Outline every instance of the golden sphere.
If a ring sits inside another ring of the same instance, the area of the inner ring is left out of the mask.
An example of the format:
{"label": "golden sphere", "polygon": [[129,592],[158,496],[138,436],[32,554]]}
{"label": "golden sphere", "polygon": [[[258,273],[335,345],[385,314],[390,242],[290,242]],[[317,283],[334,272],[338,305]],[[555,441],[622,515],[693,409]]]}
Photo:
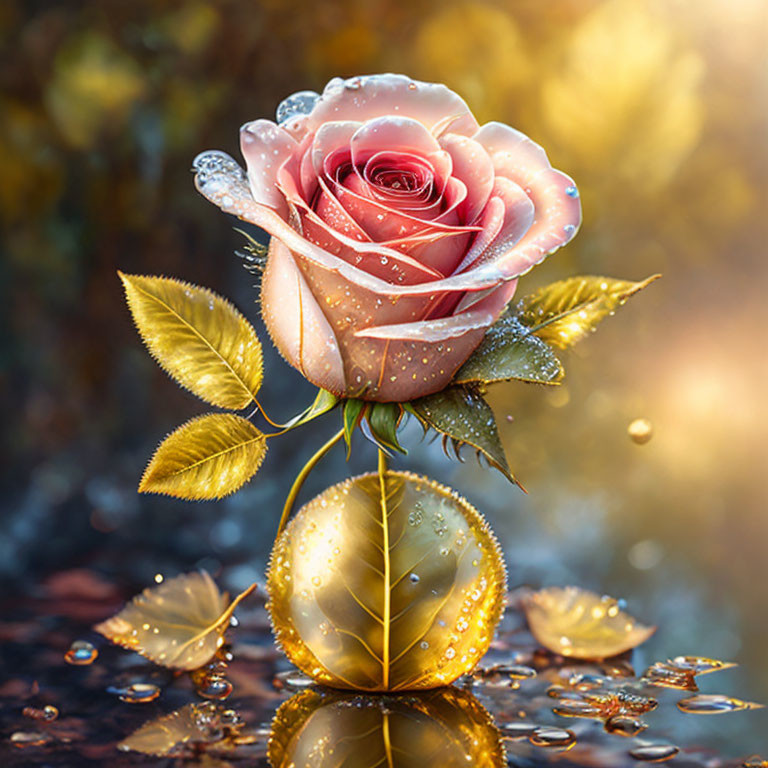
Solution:
{"label": "golden sphere", "polygon": [[374,765],[395,765],[399,768],[421,768],[438,765],[442,768],[501,768],[506,765],[503,743],[490,715],[469,692],[447,688],[436,691],[407,695],[373,696],[315,690],[302,691],[281,705],[273,721],[267,757],[274,768],[311,765],[317,768],[330,768],[342,765],[346,768],[369,768]]}
{"label": "golden sphere", "polygon": [[502,613],[506,582],[500,546],[480,513],[454,491],[429,479],[409,473],[388,471],[385,475],[367,474],[332,486],[303,507],[274,544],[268,575],[269,610],[277,641],[294,664],[318,682],[333,687],[367,691],[395,691],[432,688],[448,684],[472,669],[487,650]]}

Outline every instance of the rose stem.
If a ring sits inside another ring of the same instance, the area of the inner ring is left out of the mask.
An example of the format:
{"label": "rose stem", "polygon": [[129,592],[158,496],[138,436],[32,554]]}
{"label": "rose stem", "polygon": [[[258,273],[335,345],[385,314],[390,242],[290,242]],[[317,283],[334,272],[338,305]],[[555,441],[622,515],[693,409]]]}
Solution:
{"label": "rose stem", "polygon": [[342,428],[315,453],[307,462],[297,476],[291,488],[285,503],[277,532],[278,537],[282,532],[286,525],[291,512],[292,508],[305,480],[315,466],[334,445],[341,440],[344,435],[344,429]]}
{"label": "rose stem", "polygon": [[391,592],[391,570],[387,502],[386,480],[387,472],[387,461],[385,452],[379,448],[378,455],[378,473],[380,488],[380,502],[382,517],[384,568],[383,580],[384,584],[384,605],[382,621],[383,631],[383,655],[382,662],[383,678],[382,682],[384,689],[389,689],[390,640]]}

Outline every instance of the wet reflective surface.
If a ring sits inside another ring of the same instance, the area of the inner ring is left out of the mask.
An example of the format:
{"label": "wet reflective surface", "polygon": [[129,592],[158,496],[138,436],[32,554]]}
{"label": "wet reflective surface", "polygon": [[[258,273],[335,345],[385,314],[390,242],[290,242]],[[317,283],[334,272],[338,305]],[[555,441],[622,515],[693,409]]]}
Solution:
{"label": "wet reflective surface", "polygon": [[[540,766],[620,768],[668,760],[679,768],[762,768],[765,758],[739,748],[738,738],[728,742],[729,725],[747,717],[758,731],[765,715],[732,696],[725,661],[683,655],[640,665],[640,651],[600,662],[579,662],[541,650],[527,629],[521,609],[525,592],[511,592],[502,626],[480,668],[447,689],[382,696],[322,689],[288,664],[272,643],[262,591],[238,608],[238,622],[213,660],[193,673],[169,671],[110,644],[88,628],[119,608],[125,596],[103,584],[63,601],[42,589],[0,624],[6,674],[0,686],[3,766],[221,766],[289,767],[366,766],[390,759],[392,766]],[[687,725],[716,722],[722,748],[718,753]],[[91,645],[92,664],[73,665],[66,660],[74,640]],[[734,712],[716,720],[699,714]],[[661,684],[651,670],[666,669]],[[706,693],[692,693],[692,686],[706,686]]]}

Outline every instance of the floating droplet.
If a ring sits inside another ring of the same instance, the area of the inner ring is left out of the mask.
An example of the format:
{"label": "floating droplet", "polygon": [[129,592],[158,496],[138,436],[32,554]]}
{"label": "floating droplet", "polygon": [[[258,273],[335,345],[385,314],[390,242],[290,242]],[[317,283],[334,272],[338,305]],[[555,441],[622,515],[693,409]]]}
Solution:
{"label": "floating droplet", "polygon": [[27,732],[21,731],[17,731],[10,735],[10,741],[16,748],[23,748],[41,746],[50,741],[50,737],[46,733],[31,731]]}
{"label": "floating droplet", "polygon": [[50,722],[56,719],[59,715],[59,711],[54,705],[46,705],[45,707],[39,708],[29,706],[25,707],[22,711],[23,716],[36,720]]}
{"label": "floating droplet", "polygon": [[148,683],[135,683],[128,686],[122,687],[115,687],[111,686],[107,688],[107,692],[117,695],[121,701],[132,703],[147,703],[153,701],[159,697],[161,690],[159,686]]}
{"label": "floating droplet", "polygon": [[716,714],[762,708],[762,704],[747,702],[734,698],[722,695],[714,694],[701,694],[678,701],[678,708],[685,713],[696,714]]}
{"label": "floating droplet", "polygon": [[679,753],[679,748],[673,745],[647,745],[633,749],[628,753],[632,758],[648,762],[662,762],[670,759]]}
{"label": "floating droplet", "polygon": [[653,435],[653,424],[646,418],[639,418],[632,421],[629,425],[627,429],[629,437],[637,444],[644,444],[648,442]]}
{"label": "floating droplet", "polygon": [[535,746],[554,748],[565,750],[569,749],[576,744],[576,737],[571,731],[554,727],[537,727],[529,736],[529,742]]}
{"label": "floating droplet", "polygon": [[75,665],[87,665],[92,663],[98,656],[98,652],[92,644],[86,641],[78,640],[72,643],[65,655],[65,661],[70,664]]}
{"label": "floating droplet", "polygon": [[647,724],[638,719],[621,715],[617,715],[609,718],[605,723],[605,731],[609,733],[626,737],[635,737],[647,728]]}

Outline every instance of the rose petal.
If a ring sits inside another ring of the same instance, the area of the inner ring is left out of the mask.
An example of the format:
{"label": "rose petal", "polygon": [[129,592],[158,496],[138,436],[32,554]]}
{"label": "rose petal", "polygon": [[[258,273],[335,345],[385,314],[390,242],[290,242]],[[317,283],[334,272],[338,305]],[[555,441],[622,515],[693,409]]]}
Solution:
{"label": "rose petal", "polygon": [[498,122],[489,122],[481,127],[472,139],[484,147],[490,156],[500,152],[508,153],[513,165],[523,169],[538,170],[551,167],[544,149],[520,131]]}
{"label": "rose petal", "polygon": [[452,176],[462,181],[467,189],[466,197],[459,209],[459,214],[463,223],[472,224],[485,207],[490,197],[493,188],[494,178],[493,164],[485,148],[473,140],[450,132],[440,139],[440,145],[451,155],[453,166]]}
{"label": "rose petal", "polygon": [[[330,224],[311,209],[300,195],[294,178],[283,167],[278,174],[280,187],[289,203],[301,210],[305,236],[311,244],[319,245],[325,255],[331,258],[338,257],[350,264],[361,265],[361,276],[369,273],[376,277],[406,284],[428,281],[441,277],[440,273],[404,254],[384,245],[372,242],[323,186],[323,194],[317,203],[330,211],[333,205]],[[248,220],[253,218],[237,213]],[[252,211],[252,217],[257,213]]]}
{"label": "rose petal", "polygon": [[[444,157],[447,164],[446,175],[450,174],[450,156],[442,152],[439,144],[426,127],[418,121],[409,117],[387,115],[366,121],[353,135],[350,142],[352,161],[355,166],[363,166],[371,156],[383,150],[399,153],[412,154],[418,157],[430,158],[433,154]],[[435,170],[440,174],[440,169]]]}
{"label": "rose petal", "polygon": [[429,129],[450,115],[456,118],[451,127],[452,132],[470,136],[477,131],[478,125],[463,99],[443,85],[416,81],[404,75],[390,74],[381,74],[343,80],[336,78],[327,84],[320,99],[310,114],[307,123],[307,130],[315,130],[326,122],[349,119],[363,121],[386,115],[403,115],[418,120]]}
{"label": "rose petal", "polygon": [[350,149],[350,143],[353,137],[361,127],[362,123],[355,121],[334,121],[321,126],[314,135],[311,151],[311,161],[315,174],[319,176],[323,174],[326,161],[329,157],[342,150]]}
{"label": "rose petal", "polygon": [[457,271],[471,268],[473,264],[491,259],[494,253],[505,252],[513,247],[532,226],[536,214],[533,202],[519,185],[502,176],[497,176],[494,182],[493,198],[486,210],[483,228],[463,260]]}
{"label": "rose petal", "polygon": [[[501,237],[492,243],[475,263],[473,271],[492,264],[507,275],[514,276],[522,275],[573,238],[581,222],[581,209],[579,199],[571,197],[567,190],[574,188],[574,182],[566,174],[551,168],[545,168],[518,182],[525,190],[533,205],[536,218],[522,238],[512,246]],[[493,157],[498,176],[503,174],[506,157],[502,152]]]}
{"label": "rose petal", "polygon": [[[212,170],[200,167],[201,159],[198,164],[195,183],[199,192],[225,212],[250,222],[282,241],[291,251],[330,273],[338,275],[374,295],[396,297],[415,297],[452,291],[458,292],[480,290],[498,285],[500,281],[513,279],[515,275],[504,273],[492,262],[465,273],[433,282],[412,285],[387,283],[366,273],[308,241],[283,218],[270,208],[255,202],[245,182],[241,171],[233,159],[223,152],[203,153],[198,158],[206,158],[212,154],[216,155],[216,166],[222,170]],[[365,248],[366,243],[358,243],[355,248]],[[374,250],[381,248],[376,244],[369,244]]]}
{"label": "rose petal", "polygon": [[276,185],[277,172],[281,165],[289,159],[297,146],[295,140],[279,126],[268,120],[258,120],[245,124],[241,129],[240,134],[241,150],[247,165],[249,182],[254,201],[267,205],[283,214],[287,212],[285,200]]}
{"label": "rose petal", "polygon": [[269,254],[262,282],[262,313],[268,331],[286,360],[317,385],[332,392],[343,393],[346,388],[343,364],[337,339],[288,249],[279,240],[271,239]]}

